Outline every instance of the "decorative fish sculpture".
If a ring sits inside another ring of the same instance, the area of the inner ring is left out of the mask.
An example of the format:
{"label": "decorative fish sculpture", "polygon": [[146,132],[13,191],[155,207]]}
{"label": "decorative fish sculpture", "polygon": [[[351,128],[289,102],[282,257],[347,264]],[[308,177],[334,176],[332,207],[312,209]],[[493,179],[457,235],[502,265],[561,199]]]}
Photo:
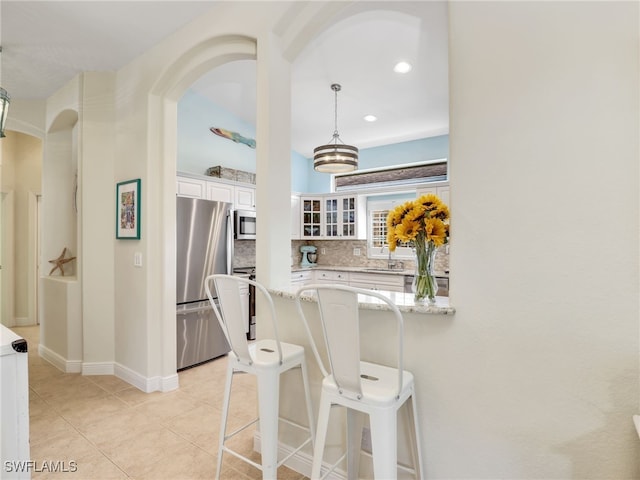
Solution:
{"label": "decorative fish sculpture", "polygon": [[231,140],[237,143],[243,143],[251,148],[255,148],[256,144],[255,140],[243,136],[236,132],[229,131],[221,128],[215,127],[211,127],[210,131],[217,135]]}

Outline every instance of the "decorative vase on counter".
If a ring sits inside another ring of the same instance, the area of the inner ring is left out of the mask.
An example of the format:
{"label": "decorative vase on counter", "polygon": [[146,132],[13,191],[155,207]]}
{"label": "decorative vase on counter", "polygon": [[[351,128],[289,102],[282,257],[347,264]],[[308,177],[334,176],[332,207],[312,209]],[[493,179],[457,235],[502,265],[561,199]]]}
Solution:
{"label": "decorative vase on counter", "polygon": [[387,242],[390,252],[394,251],[398,245],[415,247],[416,261],[415,274],[412,286],[414,294],[414,303],[419,304],[435,304],[435,299],[438,289],[437,281],[434,272],[434,266],[436,249],[449,242],[449,221],[450,215],[448,207],[436,195],[428,193],[419,197],[415,200],[406,202],[396,207],[387,214]]}
{"label": "decorative vase on counter", "polygon": [[415,303],[425,304],[423,303],[435,304],[435,298],[438,290],[438,286],[434,270],[436,247],[433,242],[422,243],[416,242],[416,252],[415,273],[412,288]]}

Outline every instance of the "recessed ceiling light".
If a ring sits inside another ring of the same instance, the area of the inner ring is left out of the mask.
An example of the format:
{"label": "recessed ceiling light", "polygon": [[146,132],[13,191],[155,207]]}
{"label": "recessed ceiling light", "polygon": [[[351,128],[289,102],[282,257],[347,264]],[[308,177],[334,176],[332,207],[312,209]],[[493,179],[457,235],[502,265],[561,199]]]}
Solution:
{"label": "recessed ceiling light", "polygon": [[374,122],[378,119],[377,118],[375,115],[369,114],[363,117],[365,121],[370,122]]}
{"label": "recessed ceiling light", "polygon": [[403,61],[397,63],[394,67],[394,71],[397,73],[407,73],[412,70],[412,65],[407,62]]}

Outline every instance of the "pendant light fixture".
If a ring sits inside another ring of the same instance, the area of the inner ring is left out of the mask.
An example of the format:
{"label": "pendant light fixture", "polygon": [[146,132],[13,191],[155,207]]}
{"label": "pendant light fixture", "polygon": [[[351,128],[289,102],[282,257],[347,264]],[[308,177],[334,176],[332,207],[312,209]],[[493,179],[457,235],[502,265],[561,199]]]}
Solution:
{"label": "pendant light fixture", "polygon": [[340,84],[332,84],[331,88],[335,93],[335,129],[333,135],[332,143],[319,146],[314,149],[314,169],[319,172],[326,173],[340,173],[349,172],[357,169],[358,163],[358,149],[354,146],[344,144],[340,138],[338,133],[337,120],[337,94],[341,89]]}
{"label": "pendant light fixture", "polygon": [[[4,134],[5,127],[10,101],[10,96],[4,88],[0,87],[0,138],[5,137],[5,132]],[[0,53],[2,52],[2,48],[0,45]]]}

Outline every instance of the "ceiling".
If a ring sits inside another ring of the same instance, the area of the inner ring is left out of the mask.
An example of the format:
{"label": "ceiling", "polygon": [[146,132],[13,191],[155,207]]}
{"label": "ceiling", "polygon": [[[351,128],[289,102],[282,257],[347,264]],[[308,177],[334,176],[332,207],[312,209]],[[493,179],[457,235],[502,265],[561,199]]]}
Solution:
{"label": "ceiling", "polygon": [[[342,89],[338,94],[338,128],[341,141],[364,148],[448,133],[447,3],[415,1],[400,4],[405,12],[383,10],[385,3],[373,2],[380,10],[357,13],[363,6],[356,3],[341,13],[341,20],[312,41],[292,63],[292,148],[305,156],[311,156],[314,146],[330,142],[334,129],[334,94],[331,83],[341,83]],[[55,1],[3,0],[0,4],[2,53],[1,58],[2,85],[14,99],[45,99],[82,71],[117,70],[190,21],[216,6],[213,1]],[[240,61],[226,64],[211,71],[192,85],[193,89],[251,124],[255,124],[256,94],[256,76],[255,61]],[[398,60],[408,60],[414,67],[405,75],[394,73],[393,67]],[[363,118],[367,113],[379,117],[375,123],[366,122]]]}

